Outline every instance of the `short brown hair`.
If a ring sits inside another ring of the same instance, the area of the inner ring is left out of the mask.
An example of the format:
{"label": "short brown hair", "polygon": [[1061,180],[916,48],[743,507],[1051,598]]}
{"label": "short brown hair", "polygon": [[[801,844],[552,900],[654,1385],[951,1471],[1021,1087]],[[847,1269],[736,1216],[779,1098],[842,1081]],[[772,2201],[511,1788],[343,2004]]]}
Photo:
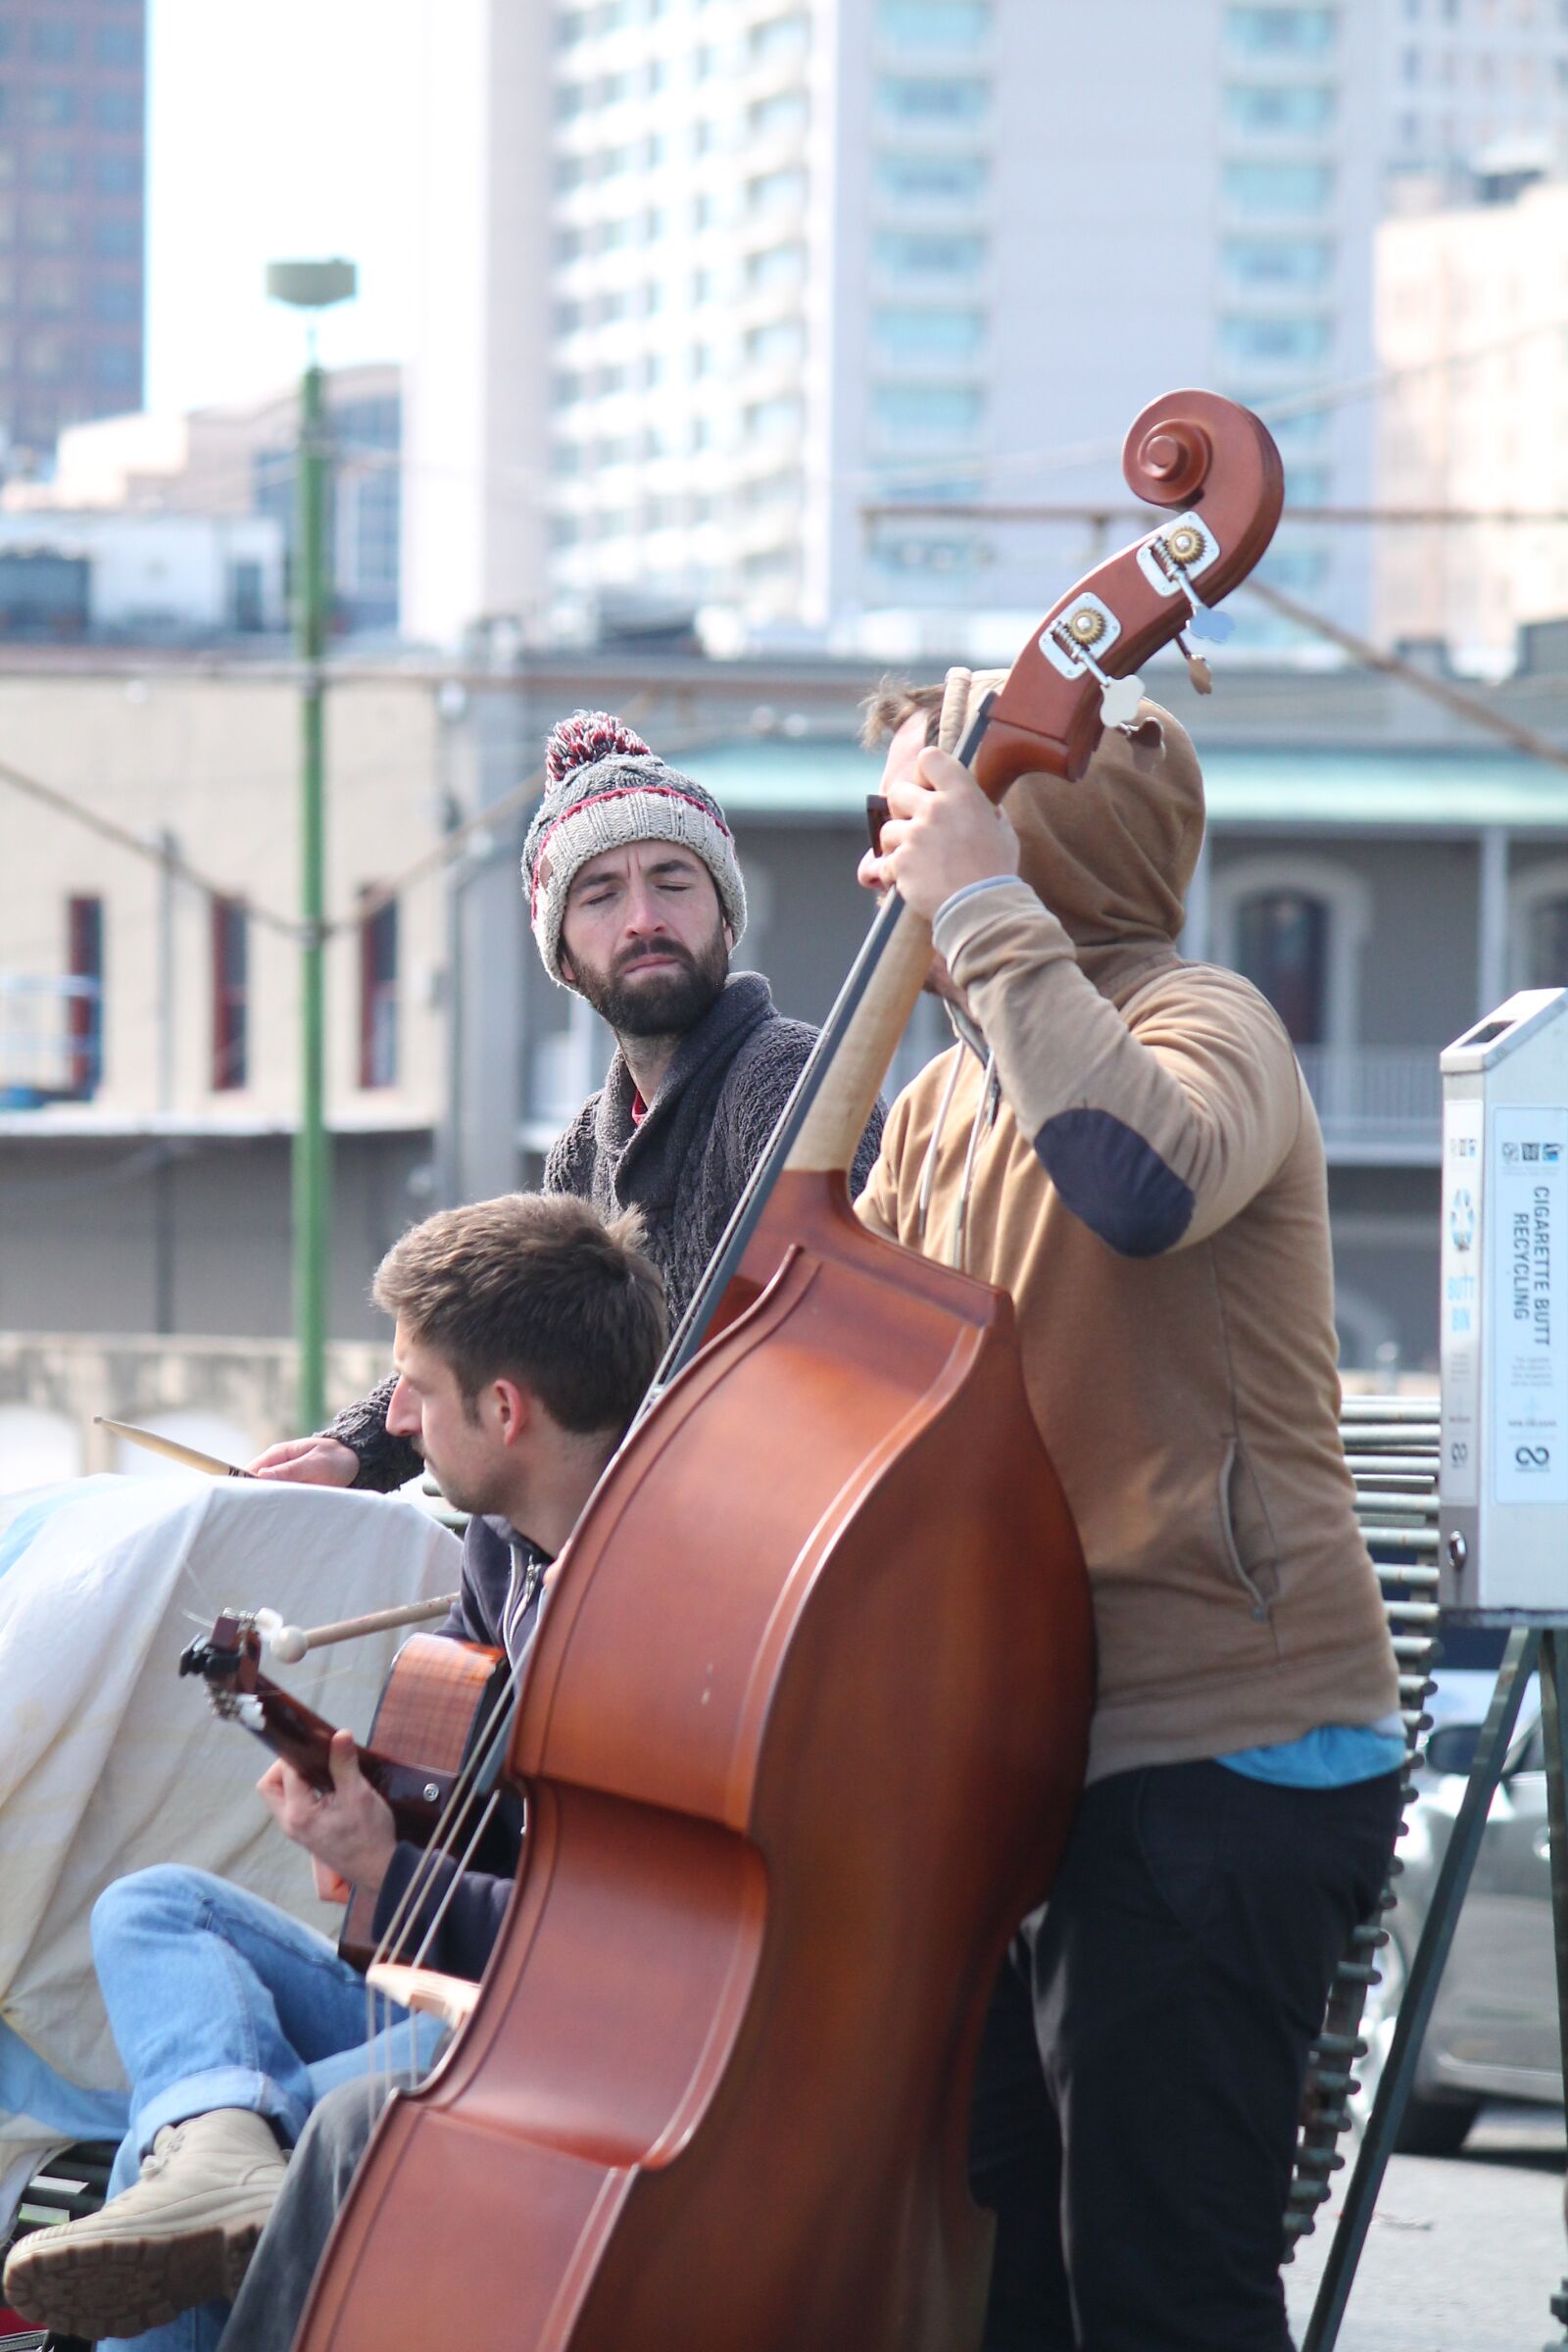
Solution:
{"label": "short brown hair", "polygon": [[945,688],[937,685],[911,686],[893,678],[884,678],[878,688],[862,702],[861,747],[869,750],[895,735],[911,716],[923,712],[926,718],[925,745],[937,744]]}
{"label": "short brown hair", "polygon": [[489,1379],[508,1376],[528,1388],[562,1427],[580,1436],[627,1426],[652,1378],[665,1342],[666,1320],[662,1278],[643,1250],[643,1222],[634,1210],[608,1220],[589,1202],[571,1196],[517,1193],[437,1213],[405,1233],[383,1258],[371,1286],[375,1302],[450,1363],[465,1396],[471,1399]]}

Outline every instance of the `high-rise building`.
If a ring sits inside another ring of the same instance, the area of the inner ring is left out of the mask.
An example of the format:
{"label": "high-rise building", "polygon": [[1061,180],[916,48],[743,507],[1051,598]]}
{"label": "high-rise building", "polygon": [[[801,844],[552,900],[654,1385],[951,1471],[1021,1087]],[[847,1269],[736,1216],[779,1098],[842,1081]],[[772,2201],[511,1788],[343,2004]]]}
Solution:
{"label": "high-rise building", "polygon": [[[790,635],[889,655],[953,647],[969,615],[975,650],[1002,645],[1017,617],[1134,526],[999,524],[964,511],[1005,502],[1115,508],[1124,427],[1153,394],[1194,381],[1236,393],[1275,419],[1296,505],[1367,505],[1373,492],[1371,241],[1397,172],[1460,162],[1504,134],[1557,138],[1568,116],[1568,12],[1531,0],[659,0],[551,6],[551,54],[500,0],[481,0],[450,37],[437,9],[428,72],[428,293],[410,379],[408,609],[417,633],[441,637],[498,608],[545,624],[575,602],[636,597],[718,608],[754,642]],[[1289,524],[1272,562],[1282,583],[1356,623],[1370,612],[1366,536]]]}
{"label": "high-rise building", "polygon": [[46,464],[63,425],[140,405],[143,381],[144,235],[145,0],[6,0],[0,11],[0,431],[7,470]]}

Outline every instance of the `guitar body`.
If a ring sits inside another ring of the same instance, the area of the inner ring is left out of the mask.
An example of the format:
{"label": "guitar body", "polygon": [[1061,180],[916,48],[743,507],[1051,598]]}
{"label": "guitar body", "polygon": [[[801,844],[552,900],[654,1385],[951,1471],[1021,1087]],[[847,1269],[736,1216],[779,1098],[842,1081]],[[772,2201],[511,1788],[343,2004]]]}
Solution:
{"label": "guitar body", "polygon": [[[368,1753],[394,1770],[412,1767],[423,1777],[420,1798],[431,1786],[438,1788],[437,1810],[490,1720],[508,1680],[508,1662],[503,1651],[426,1634],[416,1634],[404,1644],[394,1661],[371,1723]],[[347,1909],[339,1940],[340,1956],[362,1972],[370,1964],[375,1944],[372,1926],[377,1897],[372,1890],[356,1888]],[[475,1801],[469,1798],[459,1821],[466,1820]],[[421,1830],[421,1843],[434,1826],[433,1820]]]}
{"label": "guitar body", "polygon": [[[390,1805],[400,1838],[422,1844],[430,1838],[459,1774],[502,1697],[510,1670],[503,1650],[416,1633],[400,1648],[378,1702],[368,1744],[359,1750],[360,1770]],[[260,1672],[261,1639],[254,1625],[231,1613],[220,1616],[209,1639],[192,1642],[180,1660],[180,1673],[203,1676],[216,1713],[240,1723],[318,1789],[331,1789],[329,1751],[335,1728]],[[340,1956],[362,1971],[373,1956],[374,1893],[358,1889],[350,1901],[339,1941]]]}

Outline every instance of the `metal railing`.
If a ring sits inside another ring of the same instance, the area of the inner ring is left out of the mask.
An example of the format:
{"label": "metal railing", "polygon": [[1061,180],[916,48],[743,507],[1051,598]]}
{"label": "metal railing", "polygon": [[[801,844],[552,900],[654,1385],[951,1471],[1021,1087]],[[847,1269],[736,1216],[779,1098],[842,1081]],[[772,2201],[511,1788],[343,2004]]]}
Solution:
{"label": "metal railing", "polygon": [[1436,1153],[1441,1134],[1442,1095],[1438,1048],[1302,1046],[1296,1049],[1329,1147],[1397,1148],[1428,1147]]}
{"label": "metal railing", "polygon": [[102,1076],[102,982],[92,978],[0,972],[0,1107],[30,1107],[50,1101],[89,1099]]}
{"label": "metal railing", "polygon": [[[1418,1750],[1432,1720],[1423,1709],[1441,1653],[1438,1640],[1440,1403],[1433,1397],[1347,1397],[1341,1411],[1341,1437],[1355,1486],[1357,1518],[1379,1577],[1398,1672],[1406,1746],[1401,1788],[1407,1803]],[[1374,1917],[1357,1928],[1336,1973],[1322,2029],[1309,2058],[1295,2169],[1286,2213],[1287,2262],[1299,2240],[1313,2231],[1319,2207],[1331,2196],[1330,2178],[1345,2165],[1338,2143],[1350,2127],[1350,2102],[1359,2088],[1351,2069],[1368,2051],[1359,2030],[1367,1991],[1379,1979],[1375,1954],[1390,1940],[1385,1919],[1396,1906],[1395,1883],[1403,1866],[1396,1854]]]}

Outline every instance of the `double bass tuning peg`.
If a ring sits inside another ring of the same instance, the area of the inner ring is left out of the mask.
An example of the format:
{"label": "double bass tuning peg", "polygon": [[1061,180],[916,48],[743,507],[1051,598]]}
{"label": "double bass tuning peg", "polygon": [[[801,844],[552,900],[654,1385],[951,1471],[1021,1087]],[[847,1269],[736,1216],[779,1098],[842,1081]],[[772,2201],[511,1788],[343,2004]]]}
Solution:
{"label": "double bass tuning peg", "polygon": [[1184,632],[1178,632],[1176,643],[1187,663],[1190,682],[1195,692],[1201,696],[1208,696],[1212,691],[1212,676],[1206,660],[1195,651]]}

